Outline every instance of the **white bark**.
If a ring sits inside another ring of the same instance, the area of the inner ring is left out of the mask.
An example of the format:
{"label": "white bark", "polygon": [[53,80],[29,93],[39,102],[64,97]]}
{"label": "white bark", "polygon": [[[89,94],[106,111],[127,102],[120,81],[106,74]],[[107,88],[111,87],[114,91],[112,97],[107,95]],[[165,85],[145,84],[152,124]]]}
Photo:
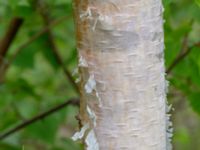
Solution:
{"label": "white bark", "polygon": [[166,118],[166,103],[165,99],[166,95],[165,85],[163,53],[164,46],[163,41],[163,32],[162,7],[161,0],[75,0],[74,6],[75,10],[75,16],[77,39],[77,47],[80,59],[79,65],[81,76],[81,100],[80,117],[84,128],[90,124],[83,138],[85,141],[87,150],[165,150],[170,149],[169,139],[167,134],[168,122],[168,115]]}

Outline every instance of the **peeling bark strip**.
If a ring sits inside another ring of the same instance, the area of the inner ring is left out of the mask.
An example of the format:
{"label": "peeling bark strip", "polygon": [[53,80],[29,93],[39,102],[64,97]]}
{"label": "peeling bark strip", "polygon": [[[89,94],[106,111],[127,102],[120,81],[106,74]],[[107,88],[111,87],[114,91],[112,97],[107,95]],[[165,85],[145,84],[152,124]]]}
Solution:
{"label": "peeling bark strip", "polygon": [[169,119],[168,108],[166,104],[166,90],[165,73],[163,55],[164,44],[163,43],[163,25],[162,14],[163,8],[160,0],[75,0],[74,4],[77,42],[77,47],[79,54],[79,69],[81,76],[80,89],[81,87],[81,98],[80,119],[82,120],[83,128],[80,133],[76,133],[76,137],[81,137],[85,142],[87,150],[167,150],[171,149],[170,141],[172,133],[171,125]]}

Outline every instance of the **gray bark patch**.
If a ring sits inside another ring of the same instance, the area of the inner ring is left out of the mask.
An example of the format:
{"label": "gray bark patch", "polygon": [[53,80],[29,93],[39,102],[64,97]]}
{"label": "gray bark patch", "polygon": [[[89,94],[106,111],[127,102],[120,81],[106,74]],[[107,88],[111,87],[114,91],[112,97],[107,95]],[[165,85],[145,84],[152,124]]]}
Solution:
{"label": "gray bark patch", "polygon": [[101,51],[111,51],[109,50],[116,51],[127,51],[132,50],[137,48],[140,42],[139,37],[139,35],[137,33],[128,31],[107,31],[103,30],[103,31],[96,32],[99,34],[95,36],[97,37],[93,43],[94,45],[92,46],[97,47],[99,47]]}

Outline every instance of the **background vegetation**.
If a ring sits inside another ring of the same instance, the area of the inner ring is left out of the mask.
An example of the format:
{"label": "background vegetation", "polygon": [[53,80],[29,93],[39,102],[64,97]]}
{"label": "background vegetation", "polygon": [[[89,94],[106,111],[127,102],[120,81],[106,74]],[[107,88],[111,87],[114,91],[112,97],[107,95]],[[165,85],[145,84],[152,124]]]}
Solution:
{"label": "background vegetation", "polygon": [[[74,143],[70,138],[78,127],[78,117],[75,118],[78,112],[78,98],[79,96],[75,82],[77,75],[72,76],[71,73],[76,72],[77,62],[77,53],[75,47],[74,26],[71,0],[0,0],[0,85],[0,150],[81,150],[83,146],[79,142]],[[172,118],[174,126],[174,131],[173,144],[175,150],[200,150],[200,48],[200,0],[163,0],[165,10],[164,14],[165,22],[164,26],[165,30],[165,53],[167,73],[166,77],[170,82],[169,87],[168,98],[173,107],[172,112]]]}

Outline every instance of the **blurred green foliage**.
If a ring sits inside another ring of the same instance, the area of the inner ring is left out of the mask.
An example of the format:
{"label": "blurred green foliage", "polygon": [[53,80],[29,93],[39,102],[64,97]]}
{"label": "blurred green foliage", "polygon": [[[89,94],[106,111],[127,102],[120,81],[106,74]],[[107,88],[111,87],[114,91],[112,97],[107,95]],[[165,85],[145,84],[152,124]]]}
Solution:
{"label": "blurred green foliage", "polygon": [[[53,39],[66,68],[72,73],[77,64],[77,55],[75,47],[74,26],[71,0],[0,0],[0,39],[3,38],[10,22],[16,16],[24,19],[23,24],[9,49],[5,59],[5,63],[11,63],[6,71],[5,76],[0,75],[3,80],[0,84],[0,133],[4,132],[13,127],[17,124],[32,117],[37,114],[46,110],[71,98],[78,96],[63,72],[62,67],[56,60],[54,55],[50,49],[52,48],[48,40],[48,34],[43,34],[18,52],[14,60],[9,62],[20,46],[30,40],[32,36],[40,32],[46,27],[45,21],[41,14],[41,9],[47,13],[52,21],[67,16],[67,17],[50,29],[53,35]],[[183,150],[200,150],[200,145],[198,139],[200,139],[200,125],[200,119],[196,114],[200,114],[200,50],[199,46],[192,46],[196,43],[200,42],[200,0],[163,0],[165,10],[164,14],[165,22],[164,26],[165,32],[165,52],[166,68],[168,68],[177,58],[180,55],[190,47],[191,51],[173,67],[167,77],[170,82],[169,100],[173,105],[175,109],[173,113],[174,129],[174,140],[173,138],[174,149]],[[79,150],[83,149],[81,144],[72,142],[70,138],[74,131],[78,129],[78,124],[75,118],[79,108],[73,107],[67,107],[46,118],[31,125],[1,141],[0,144],[0,150],[73,150]],[[183,118],[185,117],[190,117],[194,119]]]}

